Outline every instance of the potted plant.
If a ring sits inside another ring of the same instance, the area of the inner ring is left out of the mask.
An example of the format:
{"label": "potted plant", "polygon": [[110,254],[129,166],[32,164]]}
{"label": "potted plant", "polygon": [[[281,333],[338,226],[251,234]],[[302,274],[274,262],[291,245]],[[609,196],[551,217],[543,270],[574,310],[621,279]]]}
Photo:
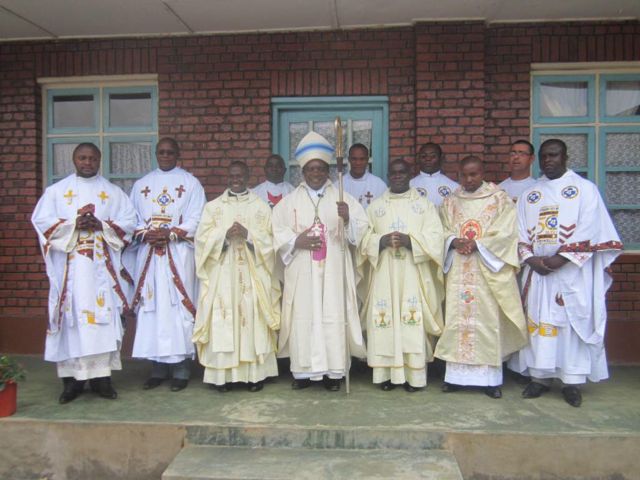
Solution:
{"label": "potted plant", "polygon": [[5,355],[0,355],[0,417],[9,416],[16,412],[17,398],[17,382],[25,378],[25,371],[21,365],[11,358]]}

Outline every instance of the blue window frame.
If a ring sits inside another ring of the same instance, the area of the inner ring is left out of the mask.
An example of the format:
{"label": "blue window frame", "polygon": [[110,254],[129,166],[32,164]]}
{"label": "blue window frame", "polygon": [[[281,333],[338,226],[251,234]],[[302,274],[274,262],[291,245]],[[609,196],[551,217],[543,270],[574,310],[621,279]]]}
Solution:
{"label": "blue window frame", "polygon": [[[547,138],[560,138],[568,145],[569,167],[597,184],[627,249],[640,250],[640,72],[616,74],[595,72],[590,74],[572,74],[534,75],[532,79],[532,142],[536,148]],[[540,174],[537,163],[534,167],[534,174]],[[555,92],[554,86],[560,86]],[[551,90],[543,91],[550,86]]]}
{"label": "blue window frame", "polygon": [[158,108],[157,87],[153,85],[101,85],[98,81],[95,85],[79,88],[62,88],[46,87],[46,157],[45,168],[47,185],[52,183],[74,172],[71,156],[73,148],[83,142],[92,142],[102,151],[101,174],[128,191],[132,183],[157,165],[154,153],[158,135]]}
{"label": "blue window frame", "polygon": [[362,96],[360,97],[277,97],[272,99],[272,152],[282,155],[288,167],[288,179],[296,185],[300,179],[300,173],[293,157],[293,153],[299,141],[308,131],[313,130],[325,136],[331,143],[335,145],[334,121],[337,116],[341,118],[344,130],[345,164],[349,147],[355,143],[362,143],[370,149],[370,171],[386,181],[388,162],[388,96]]}

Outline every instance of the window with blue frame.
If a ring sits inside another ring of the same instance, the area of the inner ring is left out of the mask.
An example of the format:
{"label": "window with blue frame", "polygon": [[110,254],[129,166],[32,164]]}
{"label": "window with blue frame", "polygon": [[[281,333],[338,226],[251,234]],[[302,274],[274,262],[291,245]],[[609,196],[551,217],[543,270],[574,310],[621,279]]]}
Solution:
{"label": "window with blue frame", "polygon": [[157,88],[155,84],[137,84],[132,86],[96,83],[78,88],[55,87],[50,85],[45,86],[46,138],[46,182],[51,184],[73,172],[72,151],[81,142],[91,142],[97,145],[102,153],[101,174],[128,192],[135,181],[156,166],[154,151],[158,136],[157,125]]}
{"label": "window with blue frame", "polygon": [[533,143],[537,150],[541,143],[550,138],[560,138],[568,145],[569,167],[597,184],[627,249],[640,249],[640,72],[615,74],[606,72],[581,73],[577,74],[534,74],[532,81]]}

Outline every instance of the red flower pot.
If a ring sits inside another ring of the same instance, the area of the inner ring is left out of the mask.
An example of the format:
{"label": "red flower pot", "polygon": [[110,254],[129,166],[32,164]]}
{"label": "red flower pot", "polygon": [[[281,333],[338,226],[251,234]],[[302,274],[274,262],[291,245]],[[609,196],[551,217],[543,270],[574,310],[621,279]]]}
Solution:
{"label": "red flower pot", "polygon": [[12,382],[5,384],[5,388],[0,392],[0,417],[5,417],[13,415],[16,411],[17,403],[17,384]]}

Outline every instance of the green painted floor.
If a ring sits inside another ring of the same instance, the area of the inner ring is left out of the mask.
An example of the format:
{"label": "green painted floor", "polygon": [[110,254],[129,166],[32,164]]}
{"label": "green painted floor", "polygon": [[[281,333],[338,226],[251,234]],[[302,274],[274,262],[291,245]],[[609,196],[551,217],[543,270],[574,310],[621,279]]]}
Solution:
{"label": "green painted floor", "polygon": [[87,392],[70,404],[60,406],[57,401],[62,385],[55,373],[55,366],[33,356],[17,356],[28,372],[27,380],[19,385],[18,411],[13,418],[57,421],[142,422],[169,424],[235,426],[263,426],[332,427],[428,430],[432,431],[558,434],[571,433],[640,434],[640,367],[613,367],[610,380],[597,384],[590,384],[583,389],[584,404],[581,408],[570,407],[563,401],[558,385],[540,399],[524,400],[520,397],[522,386],[506,375],[502,400],[492,400],[479,391],[467,391],[445,394],[440,391],[441,379],[431,378],[427,390],[409,394],[401,388],[385,393],[371,383],[371,372],[361,365],[355,366],[352,375],[351,394],[328,392],[320,385],[301,391],[291,391],[291,377],[287,372],[268,382],[262,392],[250,393],[242,386],[223,394],[208,388],[201,382],[202,370],[196,367],[188,389],[180,392],[170,392],[168,384],[151,391],[144,391],[141,387],[150,370],[149,364],[143,361],[125,360],[122,371],[114,373],[113,380],[120,397],[112,402]]}

